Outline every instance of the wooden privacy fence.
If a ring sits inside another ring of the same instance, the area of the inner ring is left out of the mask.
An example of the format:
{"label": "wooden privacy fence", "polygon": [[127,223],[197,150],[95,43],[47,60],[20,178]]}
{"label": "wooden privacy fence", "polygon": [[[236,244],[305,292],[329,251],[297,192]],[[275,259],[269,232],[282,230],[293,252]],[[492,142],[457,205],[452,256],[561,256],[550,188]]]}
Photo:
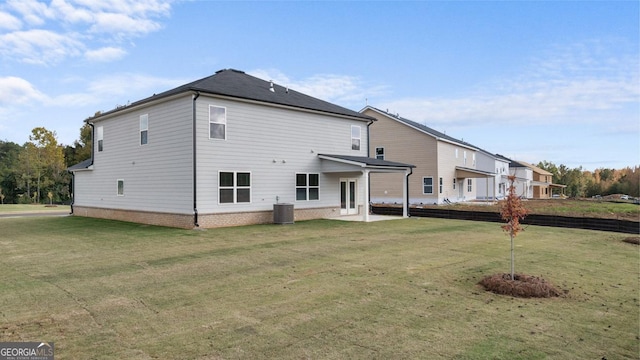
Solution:
{"label": "wooden privacy fence", "polygon": [[[525,217],[521,224],[546,226],[595,230],[616,232],[634,234],[640,234],[640,222],[627,220],[613,219],[607,219],[583,217],[576,217],[530,214]],[[467,220],[491,222],[503,222],[499,213],[493,212],[473,211],[455,210],[443,208],[416,208],[412,207],[409,211],[410,216],[419,217],[429,217],[449,219]],[[402,207],[372,206],[372,213],[380,215],[402,215]]]}

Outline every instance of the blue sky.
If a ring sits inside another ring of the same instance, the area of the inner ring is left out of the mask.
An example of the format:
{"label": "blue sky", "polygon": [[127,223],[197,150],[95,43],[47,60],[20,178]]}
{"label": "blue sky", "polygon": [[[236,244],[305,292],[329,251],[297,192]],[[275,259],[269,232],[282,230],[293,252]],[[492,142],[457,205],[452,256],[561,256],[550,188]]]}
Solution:
{"label": "blue sky", "polygon": [[638,1],[283,1],[76,0],[8,0],[0,3],[0,139],[21,144],[27,141],[32,129],[41,126],[56,132],[60,144],[72,144],[79,136],[79,129],[87,117],[209,75],[223,68],[234,68],[357,111],[369,104],[421,123],[495,153],[533,163],[544,160],[590,170],[601,167],[616,168],[640,165],[640,5]]}

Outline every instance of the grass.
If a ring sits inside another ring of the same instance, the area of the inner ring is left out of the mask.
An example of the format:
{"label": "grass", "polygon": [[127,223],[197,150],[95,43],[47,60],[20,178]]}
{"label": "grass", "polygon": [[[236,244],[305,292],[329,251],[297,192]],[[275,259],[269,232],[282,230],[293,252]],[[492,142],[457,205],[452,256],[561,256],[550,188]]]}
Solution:
{"label": "grass", "polygon": [[[561,199],[551,199],[549,200],[531,200],[523,201],[523,206],[529,210],[531,214],[541,214],[565,216],[605,218],[622,219],[629,220],[640,221],[640,206],[630,202],[622,202],[587,200]],[[487,205],[471,202],[451,205],[450,207],[462,210],[490,211],[499,212],[500,210],[499,205]]]}
{"label": "grass", "polygon": [[66,205],[57,205],[51,206],[47,204],[0,204],[0,214],[13,213],[28,213],[51,212],[70,212],[70,206]]}
{"label": "grass", "polygon": [[497,224],[424,218],[362,223],[321,220],[285,225],[263,225],[202,231],[174,229],[87,218],[68,217],[0,219],[0,341],[54,341],[57,359],[274,359],[387,359],[578,359],[636,359],[639,353],[640,261],[637,246],[621,241],[629,235],[602,232],[529,226],[516,240],[516,271],[544,278],[569,293],[564,297],[548,299],[524,299],[501,296],[482,290],[477,282],[486,275],[509,270],[509,241]]}

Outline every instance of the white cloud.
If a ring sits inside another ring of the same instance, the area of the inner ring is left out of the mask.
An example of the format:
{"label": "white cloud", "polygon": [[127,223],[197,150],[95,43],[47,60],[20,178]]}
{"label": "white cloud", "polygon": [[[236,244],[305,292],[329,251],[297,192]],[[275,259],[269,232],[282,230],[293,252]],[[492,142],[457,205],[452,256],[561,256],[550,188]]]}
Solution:
{"label": "white cloud", "polygon": [[132,36],[141,35],[155,31],[161,28],[160,24],[150,19],[138,18],[131,17],[125,14],[117,13],[100,13],[95,15],[94,22],[88,31],[98,33],[107,33],[114,34],[118,36]]}
{"label": "white cloud", "polygon": [[0,11],[0,29],[15,30],[17,30],[21,28],[22,24],[22,22],[17,18],[10,14],[6,12]]}
{"label": "white cloud", "polygon": [[126,51],[120,48],[112,47],[105,47],[98,49],[94,50],[90,50],[85,53],[85,58],[90,61],[95,62],[108,62],[120,59],[126,55]]}
{"label": "white cloud", "polygon": [[52,31],[44,30],[29,30],[25,31],[18,31],[2,35],[0,35],[0,54],[4,57],[19,57],[23,62],[33,64],[54,64],[69,56],[76,56],[82,53],[84,44],[77,40],[73,36],[65,35],[61,35]]}
{"label": "white cloud", "polygon": [[[88,60],[97,59],[93,55],[104,54],[107,49],[121,48],[120,44],[159,30],[162,26],[158,19],[170,15],[172,0],[54,0],[50,2],[31,0],[9,0],[0,13],[0,29],[10,30],[0,36],[0,56],[8,60],[17,60],[25,63],[47,65],[56,64],[65,59],[85,55]],[[124,49],[120,52],[109,50],[108,55],[99,57],[102,61],[112,61],[120,59],[127,53]],[[92,44],[103,43],[103,48],[93,49]]]}
{"label": "white cloud", "polygon": [[0,106],[12,106],[26,104],[34,101],[41,102],[47,102],[48,100],[47,96],[39,91],[29,82],[21,78],[9,76],[10,77],[0,77]]}
{"label": "white cloud", "polygon": [[354,105],[364,107],[365,99],[372,96],[380,96],[386,92],[386,88],[379,85],[368,85],[358,78],[353,76],[332,74],[318,74],[302,79],[292,79],[277,69],[257,69],[247,72],[252,75],[265,80],[272,80],[279,85],[288,87],[296,91],[327,101],[348,106]]}
{"label": "white cloud", "polygon": [[591,41],[555,49],[544,58],[534,60],[529,69],[519,76],[493,84],[488,84],[466,96],[453,98],[409,98],[386,101],[378,106],[383,109],[388,108],[392,113],[400,112],[403,117],[429,124],[447,124],[451,125],[476,123],[511,124],[549,124],[602,121],[608,119],[621,123],[637,120],[637,105],[635,112],[624,111],[631,104],[637,104],[640,100],[640,80],[638,56],[619,51],[626,48],[623,43],[607,47],[601,41]]}

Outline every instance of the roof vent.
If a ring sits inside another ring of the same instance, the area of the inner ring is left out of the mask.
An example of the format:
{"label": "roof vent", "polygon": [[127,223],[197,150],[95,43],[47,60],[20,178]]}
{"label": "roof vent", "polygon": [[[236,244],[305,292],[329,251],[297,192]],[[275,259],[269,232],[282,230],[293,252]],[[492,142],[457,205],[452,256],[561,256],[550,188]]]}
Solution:
{"label": "roof vent", "polygon": [[275,92],[274,85],[272,80],[270,80],[270,89],[269,89],[271,92]]}

